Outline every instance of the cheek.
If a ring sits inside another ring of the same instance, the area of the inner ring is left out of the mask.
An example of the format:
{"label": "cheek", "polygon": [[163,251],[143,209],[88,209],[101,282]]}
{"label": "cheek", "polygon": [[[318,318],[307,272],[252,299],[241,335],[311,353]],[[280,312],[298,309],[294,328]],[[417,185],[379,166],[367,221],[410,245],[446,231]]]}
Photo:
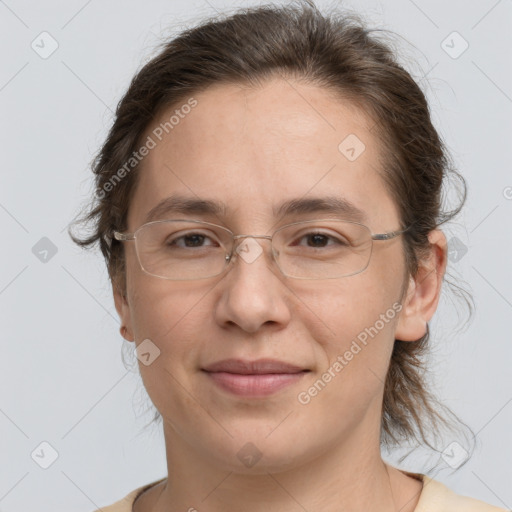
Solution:
{"label": "cheek", "polygon": [[[204,332],[210,332],[211,312],[210,298],[204,285],[185,282],[170,281],[149,276],[141,271],[134,274],[129,292],[132,326],[139,359],[139,370],[145,386],[153,401],[158,400],[158,394],[177,388],[174,379],[184,383],[196,369],[199,355],[204,345],[208,340]],[[152,361],[148,366],[142,354],[147,353],[145,345],[156,354],[153,362],[152,356],[145,356]]]}
{"label": "cheek", "polygon": [[397,306],[393,307],[399,297],[401,283],[394,278],[387,278],[383,280],[378,280],[369,273],[349,277],[342,281],[323,284],[321,290],[309,289],[304,288],[297,292],[301,299],[302,307],[297,314],[301,316],[301,321],[308,324],[309,329],[316,334],[317,341],[327,346],[338,347],[340,343],[354,338],[366,328],[373,326],[388,311],[384,328],[379,321],[380,330],[388,334],[394,324]]}
{"label": "cheek", "polygon": [[[318,373],[331,372],[322,379],[334,383],[327,386],[332,389],[339,398],[341,393],[345,398],[340,403],[351,402],[351,393],[362,394],[367,396],[374,395],[384,382],[394,343],[394,334],[401,306],[397,301],[401,284],[395,274],[378,280],[373,272],[366,272],[325,286],[321,291],[310,290],[309,294],[304,288],[299,295],[305,305],[300,313],[302,321],[314,342],[320,356],[316,359],[321,362]],[[330,392],[323,397],[329,401]]]}
{"label": "cheek", "polygon": [[180,346],[186,345],[190,348],[192,340],[197,337],[198,331],[206,325],[208,310],[207,311],[208,297],[203,297],[208,291],[203,289],[202,293],[189,283],[183,285],[179,283],[144,276],[133,296],[133,301],[131,306],[134,331],[136,341],[148,338],[152,339],[164,349],[178,350]]}
{"label": "cheek", "polygon": [[[208,305],[208,296],[204,297],[205,291],[201,293],[193,288],[190,283],[185,286],[144,275],[137,283],[135,279],[133,285],[138,287],[131,295],[132,300],[131,307],[132,321],[139,360],[139,371],[147,392],[156,408],[161,411],[186,411],[188,407],[192,407],[193,402],[183,389],[188,389],[190,376],[195,373],[200,352],[208,341],[205,332],[211,332],[208,327],[208,309],[211,315],[211,304]],[[146,352],[151,355],[145,357]]]}
{"label": "cheek", "polygon": [[400,306],[379,295],[372,288],[372,293],[367,294],[360,290],[356,296],[347,293],[328,296],[318,303],[318,311],[329,312],[329,316],[325,313],[320,313],[322,319],[334,333],[325,336],[326,329],[321,322],[310,321],[310,332],[322,353],[322,365],[306,387],[300,390],[302,394],[296,398],[306,408],[307,414],[311,417],[325,417],[325,410],[330,411],[327,421],[333,430],[354,428],[362,419],[375,401],[380,402],[394,342],[394,332]]}
{"label": "cheek", "polygon": [[[379,414],[386,377],[394,341],[394,331],[400,305],[396,305],[381,294],[373,287],[366,290],[364,286],[359,286],[357,294],[349,292],[349,287],[342,292],[338,290],[317,299],[316,309],[324,322],[314,321],[312,314],[308,328],[321,354],[322,365],[318,367],[317,372],[298,393],[299,412],[306,421],[312,418],[322,418],[322,427],[318,427],[320,437],[324,438],[327,432],[333,433],[346,432],[357,429],[368,415]],[[323,322],[334,332],[328,334]]]}

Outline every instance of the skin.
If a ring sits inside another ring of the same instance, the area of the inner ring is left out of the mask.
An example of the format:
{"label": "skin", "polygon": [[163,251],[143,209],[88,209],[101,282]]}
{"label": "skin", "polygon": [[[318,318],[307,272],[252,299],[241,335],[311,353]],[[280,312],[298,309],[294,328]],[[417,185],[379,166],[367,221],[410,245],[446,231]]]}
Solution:
{"label": "skin", "polygon": [[[333,512],[361,510],[414,511],[423,484],[394,468],[384,465],[379,446],[382,395],[394,339],[413,341],[421,337],[438,304],[446,261],[446,238],[439,229],[430,233],[431,255],[421,262],[418,274],[406,281],[402,237],[374,244],[370,264],[362,273],[341,279],[301,281],[282,276],[271,258],[269,241],[258,240],[264,253],[250,264],[239,258],[228,272],[218,277],[194,281],[169,281],[144,274],[138,263],[133,242],[125,242],[127,281],[126,298],[114,287],[114,298],[126,339],[137,344],[148,338],[159,347],[161,354],[149,367],[139,363],[144,386],[163,419],[169,479],[145,492],[134,504],[135,512],[196,510],[203,512],[245,511],[288,512],[302,510]],[[146,213],[161,200],[175,193],[225,202],[230,207],[225,217],[192,216],[230,228],[236,234],[267,234],[285,223],[325,217],[314,213],[277,222],[271,207],[287,199],[335,194],[347,198],[367,214],[369,228],[376,234],[400,228],[398,211],[379,174],[381,150],[370,119],[361,110],[318,87],[276,78],[257,88],[218,84],[194,97],[199,103],[144,159],[139,182],[129,208],[127,232],[142,226]],[[257,359],[266,357],[283,360],[311,370],[302,380],[262,400],[238,397],[220,391],[199,368],[225,358]],[[349,346],[355,337],[401,299],[406,288],[401,310],[308,405],[299,404],[297,394],[311,386]],[[348,134],[355,134],[365,143],[366,150],[352,163],[337,148]],[[238,451],[251,441],[263,456],[249,469],[237,457]],[[172,115],[172,108],[147,131]]]}

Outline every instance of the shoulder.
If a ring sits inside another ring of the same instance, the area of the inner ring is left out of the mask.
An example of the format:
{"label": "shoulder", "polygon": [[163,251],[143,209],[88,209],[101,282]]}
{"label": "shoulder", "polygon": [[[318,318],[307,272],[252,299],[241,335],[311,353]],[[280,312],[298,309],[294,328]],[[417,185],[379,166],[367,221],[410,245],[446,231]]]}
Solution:
{"label": "shoulder", "polygon": [[[414,512],[508,512],[506,509],[494,506],[473,498],[457,494],[440,482],[425,475],[421,475],[423,482],[423,488],[417,505]],[[132,512],[132,507],[135,500],[138,496],[150,488],[166,479],[165,478],[140,487],[132,491],[122,499],[110,505],[94,511],[95,512]]]}
{"label": "shoulder", "polygon": [[423,475],[423,488],[416,508],[413,512],[508,512],[506,509],[494,506],[473,498],[457,494],[440,482]]}
{"label": "shoulder", "polygon": [[134,503],[137,497],[150,488],[156,485],[166,479],[166,477],[161,479],[142,486],[132,491],[123,498],[110,505],[102,507],[93,511],[94,512],[132,512],[133,503]]}

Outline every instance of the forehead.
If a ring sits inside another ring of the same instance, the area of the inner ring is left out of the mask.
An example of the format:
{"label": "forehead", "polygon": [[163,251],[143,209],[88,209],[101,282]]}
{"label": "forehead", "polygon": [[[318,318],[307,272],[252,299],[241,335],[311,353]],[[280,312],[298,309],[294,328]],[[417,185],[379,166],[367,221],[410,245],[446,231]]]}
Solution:
{"label": "forehead", "polygon": [[372,130],[374,122],[360,109],[323,88],[286,79],[273,79],[256,88],[234,84],[218,84],[196,94],[162,113],[148,128],[143,139],[152,138],[155,145],[144,158],[139,169],[140,177],[130,208],[128,223],[134,228],[142,224],[149,211],[162,200],[173,195],[198,199],[219,200],[226,206],[222,214],[239,223],[252,219],[262,223],[271,220],[280,204],[297,198],[335,196],[349,201],[367,214],[367,218],[397,219],[394,204],[386,193],[380,173],[382,168],[380,143]]}

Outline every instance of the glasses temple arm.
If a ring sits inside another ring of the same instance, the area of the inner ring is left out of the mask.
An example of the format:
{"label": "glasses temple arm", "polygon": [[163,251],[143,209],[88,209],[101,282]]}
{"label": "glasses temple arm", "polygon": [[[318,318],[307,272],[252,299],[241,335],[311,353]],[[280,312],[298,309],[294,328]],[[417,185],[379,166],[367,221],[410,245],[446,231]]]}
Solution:
{"label": "glasses temple arm", "polygon": [[119,241],[128,241],[136,239],[133,233],[123,233],[116,231],[114,231],[113,236],[113,238]]}

